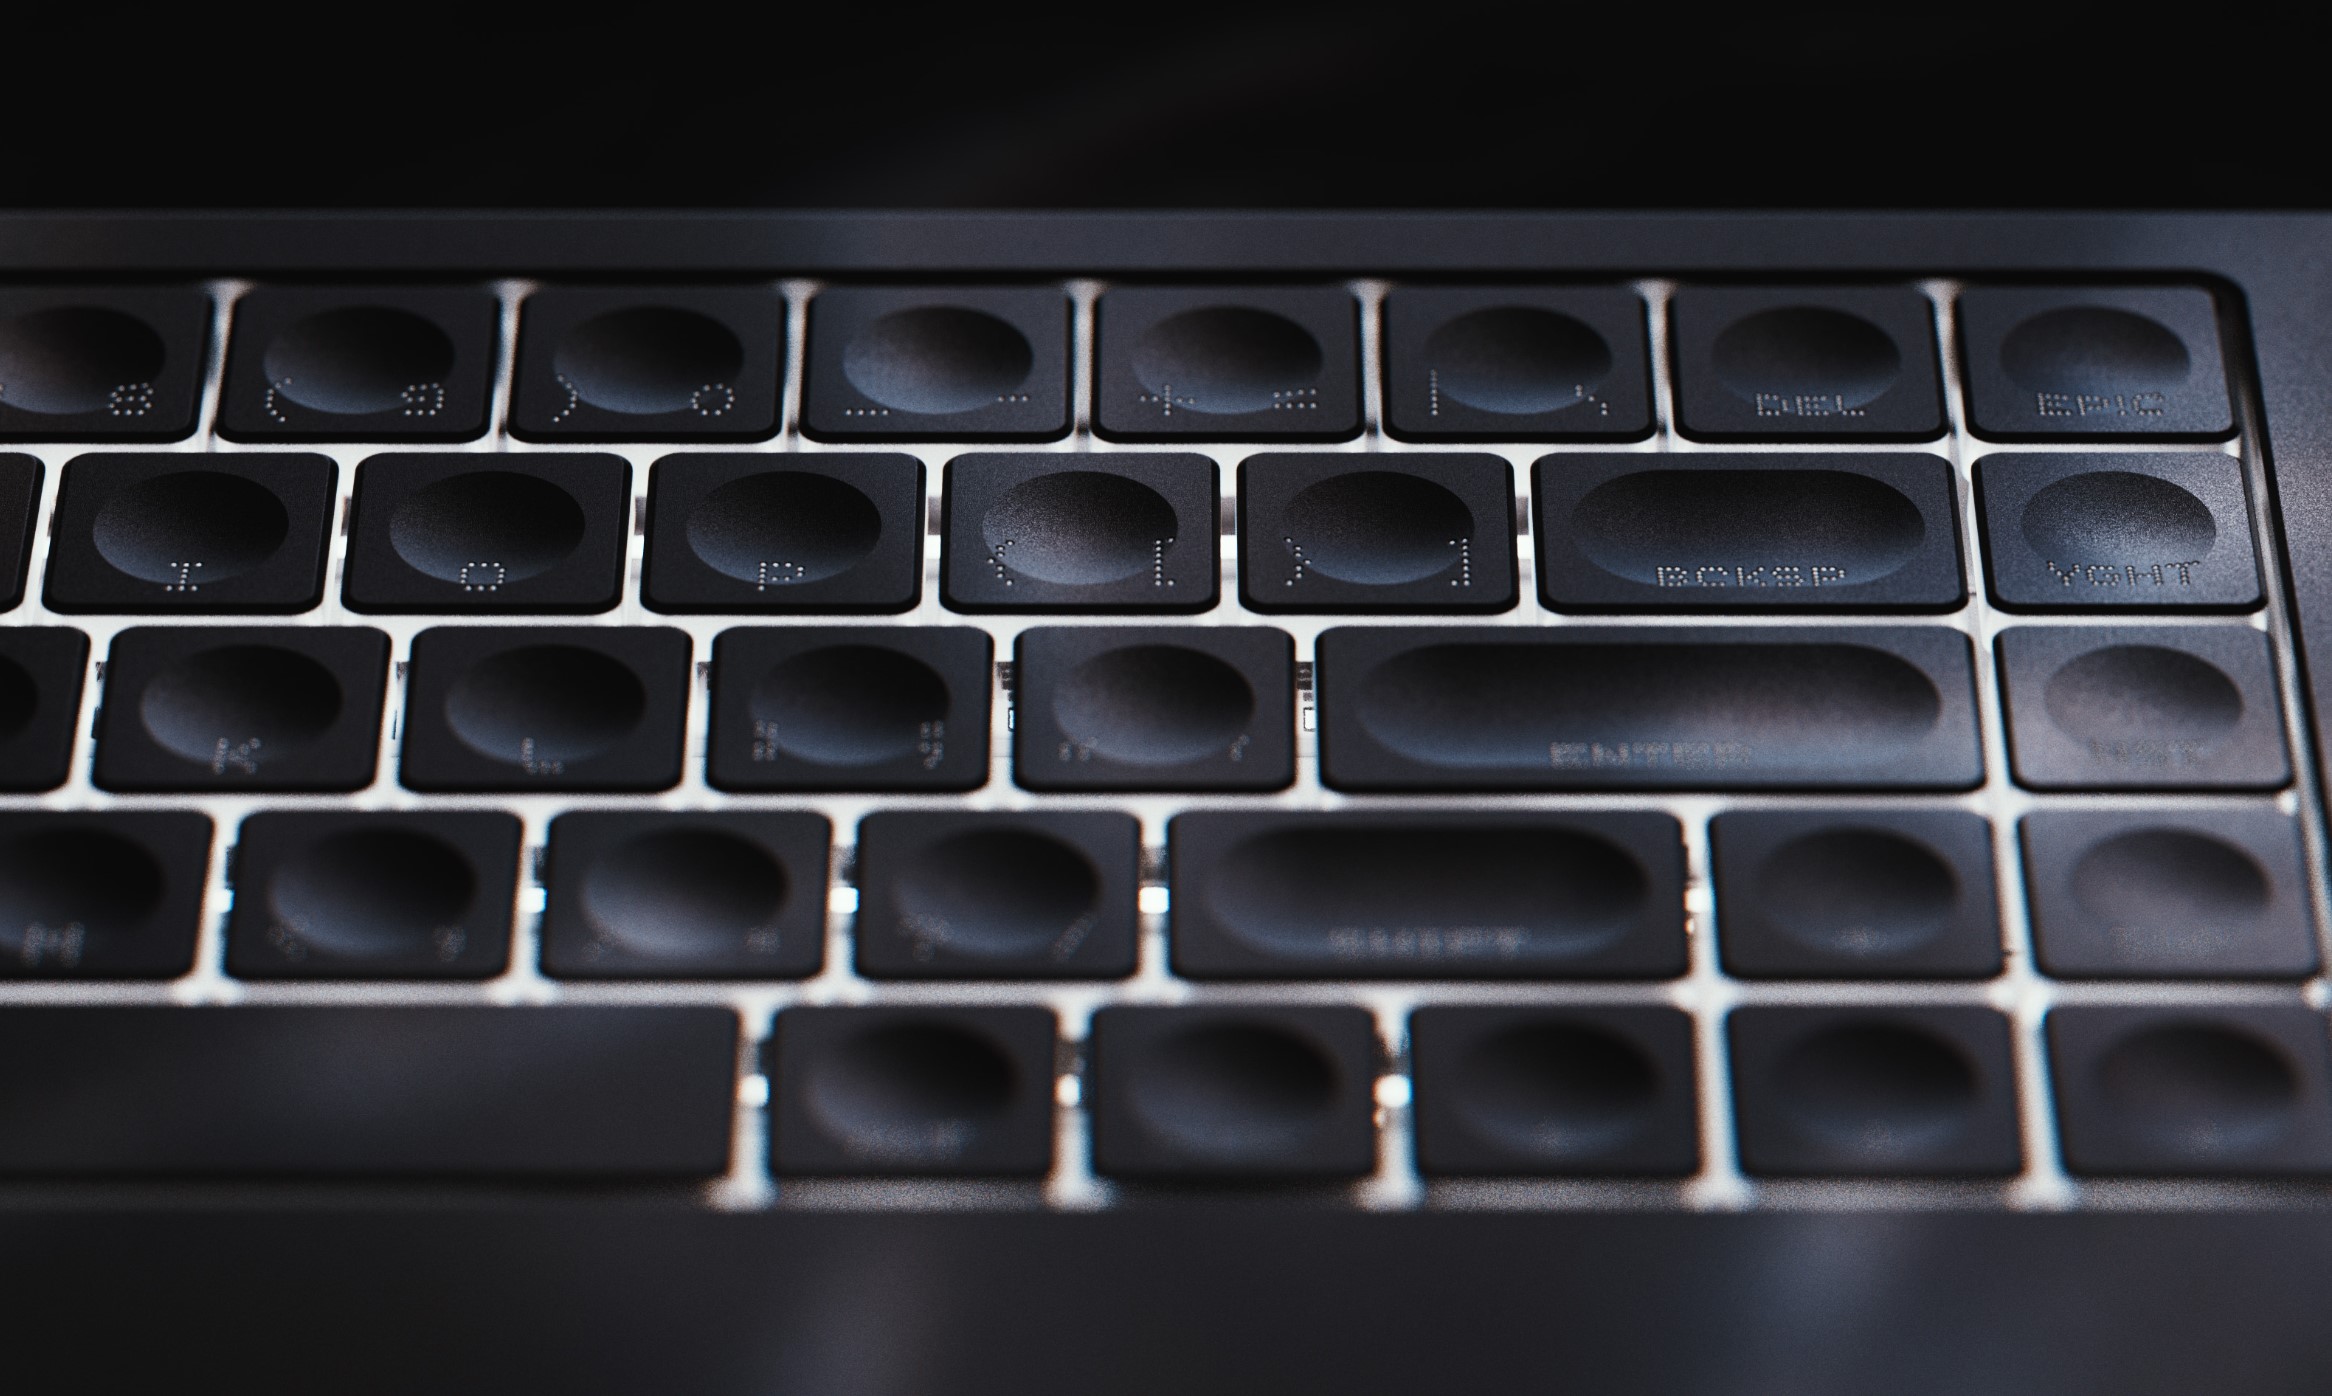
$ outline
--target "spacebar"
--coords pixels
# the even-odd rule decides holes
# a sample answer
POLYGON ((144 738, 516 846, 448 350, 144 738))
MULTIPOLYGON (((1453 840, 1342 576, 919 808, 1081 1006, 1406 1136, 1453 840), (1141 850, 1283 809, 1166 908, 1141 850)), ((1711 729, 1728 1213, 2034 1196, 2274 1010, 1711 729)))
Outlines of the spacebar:
POLYGON ((0 1012, 0 1175, 245 1175, 593 1178, 706 1177, 726 1170, 734 1105, 738 1022, 726 1009, 686 1007, 22 1007, 0 1012))

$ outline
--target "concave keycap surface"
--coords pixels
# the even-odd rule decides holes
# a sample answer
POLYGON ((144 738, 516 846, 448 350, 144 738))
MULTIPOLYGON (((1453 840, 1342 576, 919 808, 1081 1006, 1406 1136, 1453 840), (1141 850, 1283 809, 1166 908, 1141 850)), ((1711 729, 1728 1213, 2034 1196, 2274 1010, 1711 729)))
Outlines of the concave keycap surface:
POLYGON ((1679 1176, 1694 1171, 1701 1162, 1694 1103, 1697 1077, 1691 1016, 1670 1007, 1551 1006, 1429 1007, 1410 1015, 1409 1038, 1418 1167, 1428 1175, 1597 1175, 1679 1176))
POLYGON ((249 292, 236 302, 217 428, 235 440, 465 440, 479 435, 487 426, 500 308, 492 293, 482 288, 270 287, 249 292))
POLYGON ((284 453, 84 455, 66 463, 56 510, 44 598, 50 609, 67 613, 296 612, 310 609, 320 600, 337 470, 326 456, 284 453))
POLYGON ((1249 609, 1267 612, 1408 611, 1425 612, 1490 612, 1511 609, 1517 597, 1511 469, 1500 456, 1456 453, 1366 457, 1315 453, 1253 456, 1239 466, 1241 595, 1249 609))
POLYGON ((994 677, 992 641, 985 632, 967 627, 801 627, 731 628, 715 640, 708 780, 722 790, 969 790, 984 784, 988 777, 990 706, 994 677))
POLYGON ((509 428, 515 436, 530 440, 759 439, 775 430, 784 352, 783 301, 773 286, 668 286, 664 287, 557 287, 529 295, 520 312, 520 339, 509 428))
POLYGON ((385 633, 362 627, 168 627, 134 627, 117 633, 109 651, 93 779, 103 789, 122 791, 207 791, 224 789, 345 791, 363 788, 374 780, 389 649, 385 633))
POLYGON ((835 287, 821 291, 810 304, 803 425, 813 438, 844 440, 1044 440, 1064 435, 1069 427, 1069 300, 1055 287, 939 287, 835 287))
POLYGON ((371 613, 584 612, 608 610, 620 599, 632 511, 628 464, 614 455, 440 453, 374 456, 357 468, 343 598, 351 609, 371 613))
POLYGON ((545 879, 549 893, 541 930, 543 971, 561 978, 795 977, 814 973, 824 958, 830 825, 823 816, 803 811, 571 811, 552 820, 545 879))
POLYGON ((685 632, 662 628, 569 626, 536 628, 442 627, 422 632, 413 643, 400 769, 402 783, 416 790, 662 790, 680 780, 691 644, 685 632))
POLYGON ((1915 440, 1935 437, 1945 426, 1931 302, 1910 287, 1695 287, 1682 288, 1669 304, 1680 426, 1690 436, 1720 440, 1915 440))
POLYGON ((1958 306, 1970 414, 1977 432, 2002 439, 2209 439, 2230 435, 2234 422, 2212 296, 2200 287, 1975 287, 1962 292, 1958 306))
POLYGON ((1285 632, 1258 627, 1123 627, 1065 626, 1022 630, 1015 647, 1014 779, 1025 788, 1041 790, 1272 790, 1285 788, 1294 779, 1293 644, 1285 632))
POLYGON ((651 609, 669 612, 892 612, 910 609, 920 597, 926 513, 922 463, 907 455, 837 452, 824 454, 676 455, 658 461, 651 475, 643 599, 651 609))
POLYGON ((2002 453, 1983 457, 1974 468, 1992 595, 2004 607, 2020 610, 2199 608, 2250 609, 2262 599, 2241 461, 2222 453, 2125 453, 2002 453))
POLYGON ((1989 825, 1964 811, 1900 809, 1731 810, 1710 821, 1720 945, 1727 971, 1750 977, 1893 978, 1979 978, 1998 973, 2003 961, 1989 825))
POLYGON ((201 393, 211 308, 209 296, 191 287, 12 287, 0 291, 0 440, 87 440, 95 438, 159 441, 182 438, 192 429, 201 393))
POLYGON ((1099 341, 1095 390, 1098 429, 1107 436, 1130 440, 1279 438, 1334 440, 1353 436, 1360 424, 1357 304, 1341 288, 1116 288, 1105 292, 1096 306, 1099 341))
POLYGON ((79 631, 58 626, 0 626, 0 792, 32 792, 56 788, 66 780, 79 727, 80 702, 89 651, 88 638, 79 631))
POLYGON ((115 810, 100 812, 25 810, 0 812, 0 977, 174 977, 192 968, 208 873, 213 824, 206 815, 185 811, 115 810))
POLYGON ((1387 425, 1396 436, 1422 440, 1636 439, 1652 426, 1644 302, 1629 289, 1588 287, 1400 287, 1383 303, 1387 425))
POLYGON ((1216 466, 1206 456, 1127 452, 1092 455, 1050 453, 966 455, 947 465, 942 569, 944 597, 949 608, 966 611, 1129 611, 1196 612, 1212 607, 1219 591, 1216 466))
POLYGON ((1872 1006, 1865 1008, 1744 1007, 1728 1015, 1738 1143, 1743 1171, 1771 1175, 2007 1175, 2019 1169, 2022 1158, 2008 1020, 1989 1008, 1872 1006))
POLYGON ((0 611, 15 607, 23 598, 44 471, 39 459, 28 455, 0 454, 0 611))
POLYGON ((2278 788, 2290 780, 2274 666, 2266 634, 2243 626, 2132 628, 2022 626, 2000 632, 1997 642, 2005 696, 2012 762, 2019 783, 2040 789, 2278 788))
POLYGON ((2144 1175, 2318 1175, 2332 1171, 2332 1065, 2327 1062, 2326 1022, 2322 1014, 2296 1005, 2077 1006, 2052 1009, 2046 1021, 2050 1063, 2066 1166, 2074 1173, 2144 1175))
POLYGON ((1108 811, 957 812, 892 810, 870 814, 859 826, 857 875, 861 894, 855 934, 859 972, 875 978, 1113 978, 1132 973, 1136 959, 1140 827, 1131 815, 1108 811))
POLYGON ((1041 1007, 792 1008, 778 1013, 763 1064, 773 1083, 772 1168, 782 1174, 875 1175, 1036 1175, 1049 1170, 1053 1151, 1055 1018, 1041 1007))

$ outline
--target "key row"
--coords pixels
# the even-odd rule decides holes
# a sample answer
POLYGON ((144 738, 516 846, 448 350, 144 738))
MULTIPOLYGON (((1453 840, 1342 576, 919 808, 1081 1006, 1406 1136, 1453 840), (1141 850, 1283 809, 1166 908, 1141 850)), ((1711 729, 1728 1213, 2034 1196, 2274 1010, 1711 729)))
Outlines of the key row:
MULTIPOLYGON (((486 287, 273 287, 246 292, 233 305, 217 430, 236 440, 468 440, 486 432, 498 373, 500 303, 486 287)), ((1935 303, 1908 285, 1684 286, 1667 305, 1676 417, 1685 434, 1709 440, 1932 440, 1946 429, 1935 303)), ((764 439, 780 430, 787 306, 766 286, 554 287, 531 292, 521 307, 507 431, 534 440, 764 439)), ((1116 439, 1350 439, 1363 429, 1362 303, 1341 286, 1113 287, 1096 304, 1091 422, 1116 439)), ((1072 429, 1072 302, 1062 286, 843 287, 810 298, 800 427, 833 440, 1046 440, 1072 429)), ((1399 287, 1382 304, 1384 422, 1393 435, 1425 440, 1636 439, 1656 423, 1645 303, 1632 289, 1593 286, 1399 287)), ((2002 439, 2216 439, 2234 429, 2214 299, 2199 286, 1973 287, 1955 302, 1968 414, 1978 432, 2002 439)), ((0 437, 178 439, 193 431, 212 304, 191 288, 0 288, 0 437)))
MULTIPOLYGON (((801 978, 825 966, 830 910, 850 915, 856 972, 878 979, 1118 979, 1136 971, 1142 913, 1164 910, 1172 971, 1194 979, 1667 979, 1688 969, 1685 856, 1679 822, 1658 812, 1190 812, 1169 821, 1166 885, 1145 891, 1140 824, 1115 811, 879 811, 861 820, 841 895, 829 892, 832 826, 808 811, 574 811, 554 818, 535 875, 544 886, 540 968, 558 978, 801 978)), ((231 850, 226 969, 244 978, 484 978, 507 968, 523 844, 520 821, 499 811, 280 811, 246 816, 231 850)), ((1728 810, 1711 820, 1717 946, 1726 970, 1746 978, 1986 979, 2003 969, 2003 940, 1989 824, 1950 809, 1728 810)), ((2019 823, 2026 899, 2041 969, 2063 978, 2306 978, 2319 964, 2298 826, 2269 805, 2185 809, 2032 812, 2019 823)), ((172 977, 192 969, 209 865, 211 821, 196 812, 0 812, 0 975, 172 977)))

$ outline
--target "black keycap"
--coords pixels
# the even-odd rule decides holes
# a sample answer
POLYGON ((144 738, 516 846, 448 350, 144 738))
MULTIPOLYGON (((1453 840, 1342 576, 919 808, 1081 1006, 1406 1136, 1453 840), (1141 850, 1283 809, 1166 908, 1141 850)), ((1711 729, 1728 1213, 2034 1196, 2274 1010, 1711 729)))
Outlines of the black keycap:
POLYGON ((480 979, 499 973, 507 964, 521 837, 520 821, 508 814, 482 811, 368 812, 301 810, 257 813, 242 821, 233 860, 234 901, 227 929, 227 968, 239 977, 311 979, 383 978, 480 979))
POLYGON ((1719 944, 1727 971, 1744 977, 1901 979, 1984 978, 2000 973, 2003 962, 1990 827, 1980 816, 1953 809, 1728 810, 1711 820, 1719 944))
POLYGON ((778 1014, 763 1063, 772 1084, 770 1157, 776 1173, 820 1175, 1043 1175, 1052 1166, 1056 1019, 1042 1008, 921 1006, 869 1008, 792 1007, 778 1014))
POLYGON ((966 455, 952 460, 946 470, 943 533, 943 596, 948 607, 964 611, 1127 611, 1198 612, 1214 606, 1218 592, 1217 542, 1219 527, 1216 467, 1207 457, 1186 454, 1116 453, 1101 455, 1047 453, 966 455))
POLYGON ((1062 437, 1070 427, 1069 302, 1064 292, 1052 287, 840 287, 823 290, 810 302, 802 425, 812 438, 843 440, 1044 440, 1062 437))
POLYGON ((236 302, 217 431, 232 440, 469 440, 486 430, 498 348, 499 304, 483 288, 275 287, 251 291, 236 302))
POLYGON ((1342 288, 1239 288, 1117 288, 1105 292, 1096 305, 1098 348, 1095 394, 1097 429, 1106 437, 1131 440, 1214 439, 1346 439, 1361 429, 1356 302, 1342 288))
POLYGON ((509 430, 520 439, 595 441, 666 439, 757 440, 776 432, 784 361, 784 303, 774 286, 664 286, 651 288, 565 287, 536 291, 523 303, 509 430))
POLYGON ((518 1177, 554 1179, 703 1178, 726 1171, 735 1092, 736 1018, 724 1008, 627 1006, 453 1007, 334 1005, 327 1007, 39 1007, 0 1015, 0 1055, 45 1066, 0 1078, 0 1172, 16 1175, 130 1176, 243 1175, 518 1177))
POLYGON ((1318 453, 1252 456, 1239 467, 1240 591, 1248 608, 1266 612, 1408 611, 1491 612, 1511 609, 1517 598, 1511 469, 1500 456, 1461 454, 1356 457, 1318 453))
POLYGON ((1409 1037, 1417 1166, 1426 1175, 1603 1175, 1680 1176, 1695 1172, 1701 1163, 1696 1111, 1696 1064, 1691 1015, 1666 1007, 1513 1007, 1428 1007, 1411 1014, 1409 1037))
POLYGON ((212 308, 208 295, 189 287, 14 287, 0 291, 0 440, 81 441, 99 439, 159 441, 180 439, 192 432, 201 395, 212 308))
POLYGON ((1574 628, 1339 628, 1322 633, 1317 648, 1322 779, 1344 790, 1780 789, 1784 788, 1965 789, 1982 780, 1968 641, 1944 628, 1574 628))
POLYGON ((1635 812, 1297 812, 1183 813, 1170 821, 1173 968, 1192 978, 1342 978, 1455 979, 1674 976, 1687 968, 1683 900, 1684 857, 1678 824, 1667 814, 1635 812))
POLYGON ((796 978, 815 973, 823 962, 831 826, 821 814, 785 811, 566 812, 550 824, 547 865, 547 905, 541 928, 543 970, 560 978, 796 978))
POLYGON ((1873 1006, 1849 1008, 1742 1007, 1727 1017, 1740 1165, 1746 1173, 1765 1175, 2005 1175, 2017 1172, 2022 1160, 2008 1019, 1986 1007, 1873 1006))
POLYGON ((88 454, 66 464, 53 525, 44 603, 52 610, 71 613, 126 612, 294 613, 312 608, 321 600, 337 470, 332 461, 316 454, 88 454))
POLYGON ((691 645, 684 631, 625 627, 508 628, 450 627, 423 631, 413 642, 402 737, 401 780, 409 789, 431 791, 575 790, 650 791, 668 789, 681 778, 691 645))
POLYGON ((839 452, 825 454, 681 455, 660 459, 651 475, 643 600, 651 609, 668 612, 899 612, 920 601, 926 510, 923 467, 915 458, 902 455, 839 452))
POLYGON ((23 600, 44 472, 40 460, 29 455, 0 454, 0 610, 12 609, 23 600))
POLYGON ((1578 287, 1400 287, 1383 302, 1387 428, 1397 437, 1420 440, 1639 439, 1651 430, 1652 418, 1645 310, 1641 297, 1626 289, 1578 287))
POLYGON ((2291 816, 2261 805, 2136 811, 2046 811, 2027 815, 2021 824, 2027 895, 2039 962, 2044 971, 2061 977, 2166 978, 2243 977, 2304 978, 2317 968, 2318 957, 2299 829, 2291 816))
POLYGON ((1372 1019, 1364 1009, 1341 1006, 1227 1006, 1203 1008, 1105 1007, 1091 1018, 1086 1078, 1092 1128, 1093 1168, 1104 1176, 1165 1180, 1284 1180, 1362 1176, 1375 1167, 1374 1087, 1382 1053, 1372 1019))
POLYGON ((67 779, 78 732, 81 693, 88 666, 89 641, 81 632, 67 627, 0 626, 0 791, 27 793, 54 789, 67 779))
POLYGON ((1962 292, 1957 309, 1972 426, 1984 436, 2026 440, 2101 438, 2208 439, 2228 436, 2234 427, 2212 297, 2197 287, 2107 288, 1978 287, 1962 292))
POLYGON ((1742 455, 1710 453, 1685 456, 1553 455, 1538 460, 1533 472, 1541 593, 1550 607, 1574 610, 1948 610, 1964 603, 1955 481, 1948 461, 1926 454, 1767 453, 1742 455))
POLYGON ((724 791, 902 790, 957 791, 976 789, 988 781, 993 652, 987 633, 971 628, 875 627, 790 627, 727 629, 715 640, 708 781, 724 791))
POLYGON ((1687 287, 1671 300, 1672 348, 1680 426, 1688 436, 1716 440, 1923 440, 1939 435, 1945 427, 1931 302, 1909 287, 1687 287))
POLYGON ((350 791, 370 785, 375 777, 389 649, 389 637, 375 629, 351 627, 173 627, 136 627, 116 634, 108 655, 92 779, 101 788, 117 791, 350 791))
POLYGON ((1293 642, 1285 632, 1261 627, 1072 627, 1036 627, 1020 632, 1015 648, 1014 762, 1016 783, 1033 790, 1177 790, 1260 791, 1284 789, 1294 780, 1293 642))
POLYGON ((859 825, 856 867, 860 896, 855 931, 859 972, 873 978, 1120 978, 1132 973, 1137 960, 1140 826, 1131 815, 1102 811, 982 812, 886 811, 868 815, 859 825))
POLYGON ((348 608, 367 613, 594 612, 609 610, 622 598, 626 544, 633 524, 629 466, 615 455, 437 453, 373 456, 357 468, 343 596, 348 608))
POLYGON ((2327 1063, 2326 1021, 2320 1014, 2295 1005, 2064 1007, 2051 1010, 2045 1023, 2065 1167, 2076 1173, 2096 1175, 2320 1175, 2332 1171, 2332 1066, 2327 1063))
POLYGON ((2167 628, 2020 627, 2002 631, 1997 640, 2012 761, 2018 783, 2039 789, 2279 788, 2291 779, 2273 663, 2265 634, 2238 626, 2167 628))
POLYGON ((2253 609, 2261 599, 2246 490, 2239 461, 2222 453, 1993 454, 1974 467, 1992 598, 2001 606, 2021 610, 2192 608, 2253 609))
MULTIPOLYGON (((100 813, 26 810, 0 812, 0 978, 171 978, 192 969, 209 864, 212 823, 204 814, 174 811, 116 810, 100 813)), ((0 1021, 19 1015, 13 1007, 0 1021)))

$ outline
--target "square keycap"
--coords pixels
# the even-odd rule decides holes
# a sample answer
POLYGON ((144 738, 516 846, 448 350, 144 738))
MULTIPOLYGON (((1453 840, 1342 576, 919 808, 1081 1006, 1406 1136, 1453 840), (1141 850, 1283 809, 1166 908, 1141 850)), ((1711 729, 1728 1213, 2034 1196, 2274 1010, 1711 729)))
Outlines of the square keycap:
POLYGON ((2037 789, 2275 789, 2291 780, 2269 639, 2258 630, 2228 626, 2131 628, 2022 626, 2000 632, 1997 642, 2012 760, 2018 783, 2037 789))
POLYGON ((1269 613, 1378 611, 1491 612, 1512 609, 1517 599, 1512 471, 1503 457, 1473 454, 1371 456, 1316 453, 1250 456, 1238 469, 1241 596, 1248 608, 1269 613))
POLYGON ((1831 810, 1732 810, 1710 821, 1720 947, 1727 972, 1747 977, 1903 979, 1991 977, 2003 964, 1990 828, 1978 815, 1956 810, 1835 809, 1831 810))
POLYGON ((578 979, 797 978, 815 973, 823 962, 831 826, 822 815, 807 812, 674 810, 646 812, 569 812, 551 821, 544 878, 548 891, 541 931, 543 971, 553 977, 578 979))
POLYGON ((866 816, 858 830, 856 873, 860 896, 855 932, 858 972, 873 978, 1119 978, 1133 973, 1136 957, 1141 830, 1135 817, 1114 811, 1031 812, 883 811, 866 816))
POLYGON ((727 791, 964 791, 986 784, 989 772, 991 694, 995 683, 992 642, 986 633, 970 627, 797 627, 727 629, 715 640, 708 781, 727 791))
POLYGON ((227 927, 227 970, 237 977, 280 979, 481 979, 500 973, 508 960, 522 829, 514 815, 488 811, 364 812, 289 810, 252 814, 240 826, 232 865, 235 896, 227 927))
POLYGON ((1145 627, 1063 626, 1022 630, 1015 648, 1014 772, 1017 784, 1034 790, 1187 790, 1260 791, 1285 789, 1294 779, 1293 641, 1281 630, 1258 627, 1145 627))
POLYGON ((520 307, 520 334, 508 429, 520 439, 553 441, 756 440, 775 434, 784 364, 784 302, 774 286, 557 287, 534 292, 520 307))
POLYGON ((343 591, 348 608, 366 613, 593 612, 609 610, 622 598, 626 546, 632 523, 629 465, 616 455, 434 453, 373 456, 357 468, 343 591))
POLYGON ((1967 397, 1973 428, 1982 435, 2011 440, 2088 439, 2216 439, 2231 434, 2234 423, 2212 296, 2199 287, 1975 287, 1961 292, 1957 317, 1964 352, 1967 397))
POLYGON ((1251 439, 1342 440, 1357 434, 1361 424, 1356 302, 1348 291, 1336 287, 1119 288, 1106 291, 1097 303, 1096 423, 1103 436, 1124 440, 1251 439))
POLYGON ((839 440, 1049 440, 1065 435, 1070 425, 1069 299, 1056 287, 858 287, 823 289, 809 304, 802 426, 813 438, 839 440))
POLYGON ((337 472, 334 462, 320 455, 265 453, 85 455, 65 464, 54 521, 44 598, 49 609, 70 613, 293 613, 312 609, 321 599, 337 472))
POLYGON ((2055 1008, 2045 1021, 2064 1163, 2076 1174, 2162 1176, 2288 1176, 2332 1173, 2332 1073, 2323 1014, 2294 1005, 2084 1006, 2055 1008))
POLYGON ((1923 440, 1939 435, 1945 427, 1932 303, 1910 287, 1689 287, 1678 291, 1670 304, 1673 358, 1680 425, 1687 436, 1716 440, 1923 440))
POLYGON ((2050 975, 2079 978, 2304 978, 2317 968, 2318 954, 2299 828, 2291 816, 2261 804, 2202 808, 2165 807, 2141 812, 2048 810, 2027 815, 2020 825, 2029 905, 2039 964, 2050 975))
POLYGON ((29 455, 0 454, 0 610, 11 609, 22 601, 33 540, 44 472, 40 460, 29 455))
POLYGON ((0 812, 0 924, 0 978, 172 978, 192 969, 210 865, 211 820, 201 813, 151 810, 94 812, 25 810, 0 812))
POLYGON ((2176 608, 2252 609, 2262 601, 2242 464, 2224 453, 2125 453, 2007 453, 1984 456, 1974 469, 1992 598, 2004 608, 2035 611, 2176 608))
POLYGON ((1376 1166, 1375 1084, 1383 1052, 1371 1016, 1365 1009, 1343 1006, 1221 1005, 1209 1007, 1105 1007, 1091 1017, 1085 1093, 1091 1111, 1093 1168, 1104 1176, 1154 1180, 1279 1181, 1360 1177, 1376 1166))
POLYGON ((1049 1172, 1053 1157, 1057 1020, 1048 1008, 927 1006, 906 1007, 790 1007, 778 1013, 762 1053, 762 1070, 771 1083, 770 1168, 780 1175, 892 1175, 1033 1176, 1049 1172))
POLYGON ((80 699, 88 666, 89 640, 79 631, 66 627, 0 626, 0 791, 29 793, 57 788, 67 779, 79 727, 80 699))
POLYGON ((1696 1171, 1700 1161, 1696 1098, 1697 1074, 1691 1015, 1666 1007, 1422 1007, 1409 1018, 1409 1039, 1417 1168, 1426 1175, 1597 1175, 1682 1176, 1696 1171))
POLYGON ((690 640, 683 631, 662 628, 569 626, 556 628, 444 627, 422 631, 412 642, 399 776, 407 788, 420 791, 665 790, 680 781, 688 697, 690 640))
POLYGON ((651 609, 667 612, 900 612, 916 606, 921 594, 923 540, 928 527, 923 466, 907 455, 836 452, 667 456, 655 464, 650 479, 643 599, 651 609))
POLYGON ((201 398, 212 308, 207 294, 192 287, 93 287, 49 286, 0 289, 0 440, 178 440, 192 432, 201 398))
POLYGON ((1982 1006, 1873 1006, 1807 1008, 1755 1007, 1737 1009, 1727 1017, 1740 1165, 1751 1175, 1968 1176, 2014 1174, 2022 1163, 2009 1024, 2005 1016, 1982 1006))
POLYGON ((101 788, 117 791, 350 791, 371 784, 375 776, 390 640, 379 630, 354 627, 170 627, 127 628, 114 636, 106 666, 92 779, 101 788))
POLYGON ((1633 440, 1651 431, 1652 413, 1645 307, 1639 295, 1621 287, 1401 287, 1390 292, 1383 305, 1387 428, 1399 438, 1420 440, 1633 440))
POLYGON ((229 439, 259 441, 468 440, 485 432, 498 354, 499 302, 483 287, 383 287, 266 287, 247 293, 235 304, 217 430, 229 439))
POLYGON ((1196 612, 1212 608, 1218 596, 1218 489, 1215 463, 1202 455, 1128 453, 1088 455, 1053 453, 965 455, 947 465, 944 510, 943 591, 947 606, 964 611, 1125 611, 1196 612))

